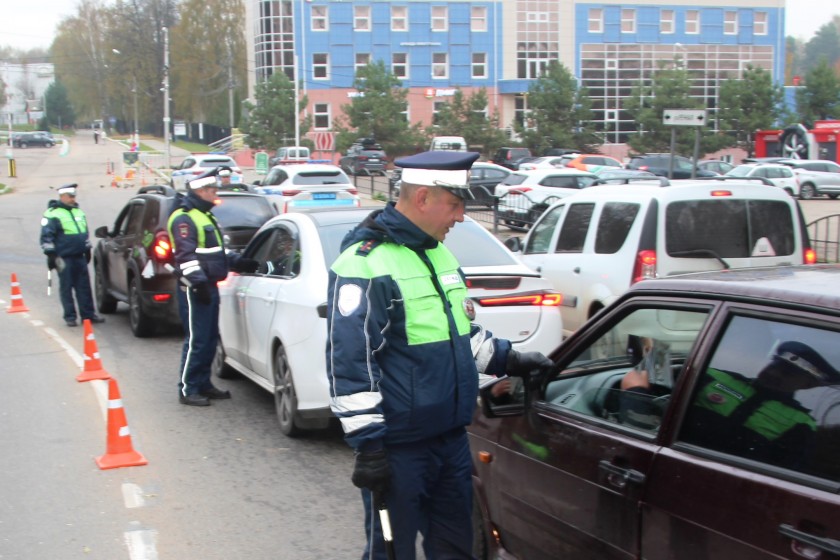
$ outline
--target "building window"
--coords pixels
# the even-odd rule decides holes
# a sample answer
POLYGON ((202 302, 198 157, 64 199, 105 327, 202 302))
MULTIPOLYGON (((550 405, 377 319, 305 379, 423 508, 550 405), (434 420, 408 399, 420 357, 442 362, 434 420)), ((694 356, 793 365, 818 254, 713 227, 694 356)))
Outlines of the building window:
POLYGON ((699 10, 686 10, 685 32, 688 34, 699 34, 700 30, 700 14, 699 10))
POLYGON ((588 12, 588 31, 591 33, 603 33, 603 10, 596 8, 590 8, 588 12))
POLYGON ((621 33, 636 33, 636 13, 635 9, 621 9, 621 33))
POLYGON ((519 124, 523 126, 525 125, 528 112, 527 103, 527 98, 523 95, 517 95, 515 98, 515 103, 514 120, 519 124))
POLYGON ((314 120, 314 129, 326 130, 330 129, 330 108, 329 104, 323 103, 322 104, 316 103, 313 110, 314 120))
POLYGON ((660 32, 663 34, 673 34, 675 26, 675 11, 670 9, 664 9, 660 11, 660 32))
POLYGON ((311 25, 312 31, 328 31, 328 6, 318 5, 312 6, 311 17, 311 25))
POLYGON ((432 6, 431 23, 431 27, 432 31, 448 31, 448 8, 445 6, 432 6))
POLYGON ((354 70, 356 75, 358 75, 359 70, 367 66, 370 62, 370 53, 356 53, 355 57, 354 70))
POLYGON ((483 79, 487 78, 487 67, 486 63, 487 57, 486 53, 473 53, 472 55, 471 74, 473 79, 483 79))
POLYGON ((408 64, 408 53, 393 53, 392 56, 391 72, 397 77, 402 79, 406 79, 409 77, 408 72, 409 65, 408 64))
POLYGON ((445 108, 448 102, 442 101, 433 101, 433 106, 432 125, 440 125, 439 112, 445 108))
POLYGON ((407 6, 391 6, 391 31, 408 31, 407 12, 407 6))
POLYGON ((487 32, 487 8, 482 6, 483 7, 471 7, 471 32, 487 32))
POLYGON ((370 31, 370 6, 354 6, 354 31, 370 31))
POLYGON ((545 71, 548 65, 551 60, 558 60, 558 44, 555 42, 541 42, 537 43, 533 42, 522 42, 517 44, 517 79, 535 79, 540 77, 545 71))
POLYGON ((768 16, 767 12, 754 12, 754 35, 768 35, 768 16))
POLYGON ((432 79, 444 79, 448 78, 448 53, 433 53, 432 66, 432 79))
POLYGON ((738 23, 738 13, 735 11, 724 11, 724 34, 729 35, 734 35, 737 33, 738 23))
POLYGON ((313 73, 313 79, 329 79, 329 55, 326 53, 316 53, 312 55, 313 73))

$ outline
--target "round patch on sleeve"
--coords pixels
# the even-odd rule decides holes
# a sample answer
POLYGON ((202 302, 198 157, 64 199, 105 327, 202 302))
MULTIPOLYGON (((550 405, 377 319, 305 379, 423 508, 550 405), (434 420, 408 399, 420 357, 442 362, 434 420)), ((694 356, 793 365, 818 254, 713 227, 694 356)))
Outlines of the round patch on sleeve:
POLYGON ((348 316, 358 308, 361 302, 362 295, 362 291, 360 287, 354 284, 345 284, 339 289, 338 302, 338 309, 343 316, 348 316))
POLYGON ((45 226, 49 223, 48 219, 44 217, 41 221, 41 226, 45 226))

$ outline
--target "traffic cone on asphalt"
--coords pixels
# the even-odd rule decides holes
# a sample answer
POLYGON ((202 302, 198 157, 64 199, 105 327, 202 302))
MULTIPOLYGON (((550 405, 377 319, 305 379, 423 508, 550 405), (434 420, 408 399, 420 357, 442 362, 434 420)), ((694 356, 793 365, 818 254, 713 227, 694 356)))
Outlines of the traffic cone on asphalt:
POLYGON ((20 289, 16 274, 12 272, 11 277, 11 297, 10 306, 6 309, 7 313, 25 312, 29 311, 29 308, 25 306, 20 289))
POLYGON ((148 462, 143 455, 133 449, 130 432, 117 382, 113 377, 109 379, 108 408, 107 445, 105 454, 95 459, 98 467, 103 470, 115 468, 146 465, 148 462))
POLYGON ((94 380, 106 380, 111 378, 110 374, 102 368, 101 362, 91 323, 89 319, 85 319, 83 323, 84 327, 84 366, 83 371, 76 377, 76 381, 83 382, 94 380))

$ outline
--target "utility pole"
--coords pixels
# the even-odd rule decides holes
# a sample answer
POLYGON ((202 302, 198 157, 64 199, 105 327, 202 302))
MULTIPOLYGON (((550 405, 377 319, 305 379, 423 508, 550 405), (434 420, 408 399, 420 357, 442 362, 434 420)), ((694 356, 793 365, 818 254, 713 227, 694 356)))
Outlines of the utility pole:
POLYGON ((164 43, 164 79, 163 83, 164 97, 164 119, 163 117, 166 158, 166 165, 167 169, 171 169, 170 128, 170 103, 169 80, 169 38, 168 27, 163 27, 164 43))
POLYGON ((139 136, 138 113, 138 96, 137 79, 135 74, 133 78, 133 87, 132 91, 133 95, 133 105, 134 127, 134 140, 139 149, 139 143, 140 145, 139 136))
POLYGON ((229 36, 226 40, 228 53, 227 65, 228 71, 228 80, 227 84, 228 88, 229 116, 230 134, 232 137, 235 123, 234 120, 234 99, 233 92, 235 85, 233 73, 233 63, 231 39, 229 36))

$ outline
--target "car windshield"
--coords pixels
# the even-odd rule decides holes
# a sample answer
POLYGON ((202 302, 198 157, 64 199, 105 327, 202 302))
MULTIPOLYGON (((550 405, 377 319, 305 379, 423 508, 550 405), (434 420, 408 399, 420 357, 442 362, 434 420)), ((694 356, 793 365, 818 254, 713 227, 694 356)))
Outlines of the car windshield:
POLYGON ((753 168, 752 166, 740 165, 725 173, 727 176, 742 177, 748 177, 753 168))
POLYGON ((292 183, 297 186, 315 186, 322 185, 347 184, 351 182, 343 171, 338 170, 330 171, 319 171, 303 172, 293 176, 292 183))
POLYGON ((227 197, 219 197, 212 211, 222 228, 250 227, 257 228, 267 221, 273 214, 270 205, 262 196, 231 196, 227 197))

